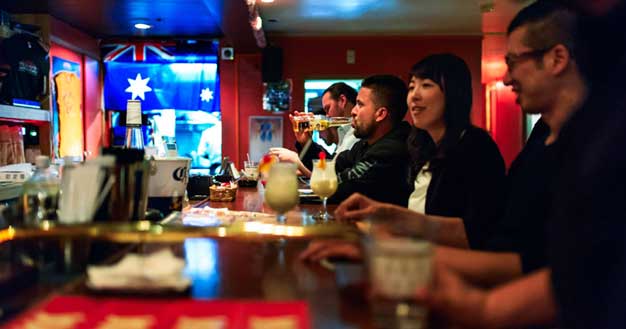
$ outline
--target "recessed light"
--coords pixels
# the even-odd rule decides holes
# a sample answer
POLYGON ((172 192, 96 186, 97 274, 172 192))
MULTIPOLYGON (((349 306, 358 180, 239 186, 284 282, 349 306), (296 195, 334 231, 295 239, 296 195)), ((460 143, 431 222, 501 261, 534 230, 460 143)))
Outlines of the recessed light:
POLYGON ((152 26, 148 24, 144 23, 137 23, 133 26, 138 29, 144 30, 152 28, 152 26))
POLYGON ((260 0, 264 3, 272 3, 275 1, 273 0, 260 0))

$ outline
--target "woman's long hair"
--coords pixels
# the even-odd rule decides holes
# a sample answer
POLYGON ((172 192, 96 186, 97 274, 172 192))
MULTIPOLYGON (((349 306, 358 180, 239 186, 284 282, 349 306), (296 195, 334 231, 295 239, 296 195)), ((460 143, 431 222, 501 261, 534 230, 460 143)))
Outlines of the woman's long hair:
POLYGON ((465 61, 456 55, 444 53, 431 55, 418 62, 411 68, 409 78, 429 79, 436 83, 442 90, 445 98, 444 121, 446 129, 441 141, 437 146, 427 131, 417 128, 413 129, 408 139, 408 145, 411 162, 410 180, 411 184, 423 166, 430 161, 429 170, 433 170, 440 166, 445 160, 447 152, 458 143, 464 132, 470 125, 470 115, 472 103, 472 88, 471 74, 465 61))

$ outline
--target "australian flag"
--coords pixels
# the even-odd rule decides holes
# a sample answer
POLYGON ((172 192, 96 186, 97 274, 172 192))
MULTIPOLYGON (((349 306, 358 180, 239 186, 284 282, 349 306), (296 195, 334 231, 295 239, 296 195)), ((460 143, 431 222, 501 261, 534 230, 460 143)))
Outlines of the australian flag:
POLYGON ((106 110, 125 110, 127 99, 142 100, 142 110, 163 109, 200 110, 211 112, 219 111, 219 81, 217 72, 217 46, 212 43, 207 47, 181 47, 173 43, 162 43, 137 41, 128 43, 108 44, 102 47, 105 66, 104 101, 106 110))

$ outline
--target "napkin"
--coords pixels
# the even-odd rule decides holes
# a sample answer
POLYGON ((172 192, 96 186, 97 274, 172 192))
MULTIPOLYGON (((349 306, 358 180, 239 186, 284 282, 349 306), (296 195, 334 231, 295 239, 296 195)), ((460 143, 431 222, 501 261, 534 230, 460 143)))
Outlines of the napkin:
POLYGON ((88 277, 87 284, 91 289, 113 289, 117 290, 121 289, 138 290, 168 290, 183 291, 190 285, 191 281, 182 275, 185 264, 184 260, 174 256, 170 249, 165 249, 148 255, 132 254, 128 254, 119 262, 111 266, 89 266, 87 270, 88 277))

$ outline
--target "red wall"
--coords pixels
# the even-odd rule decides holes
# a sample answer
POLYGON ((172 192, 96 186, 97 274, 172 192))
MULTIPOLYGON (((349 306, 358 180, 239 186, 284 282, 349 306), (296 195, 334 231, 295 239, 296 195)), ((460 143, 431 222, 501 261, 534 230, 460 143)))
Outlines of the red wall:
POLYGON ((512 91, 510 87, 506 87, 501 82, 493 85, 489 88, 491 108, 491 133, 500 150, 508 168, 523 146, 523 116, 522 111, 518 104, 515 102, 516 96, 512 91))
POLYGON ((100 63, 96 60, 88 56, 84 56, 84 117, 85 139, 85 149, 93 156, 97 155, 103 145, 104 123, 102 104, 102 91, 101 68, 100 63))
MULTIPOLYGON (((304 80, 316 78, 361 78, 375 74, 394 74, 406 80, 411 66, 420 59, 432 53, 445 52, 455 53, 465 59, 472 73, 474 102, 472 113, 472 121, 480 127, 484 127, 484 96, 480 78, 481 68, 481 37, 455 36, 410 37, 401 36, 391 37, 375 37, 347 36, 345 37, 278 37, 270 40, 277 46, 283 48, 283 77, 293 81, 292 103, 291 111, 304 109, 304 80), (355 51, 356 64, 346 64, 346 52, 349 48, 355 51)), ((262 109, 261 56, 257 55, 235 55, 235 61, 220 61, 221 97, 221 104, 224 128, 223 133, 223 154, 234 160, 240 167, 248 150, 248 117, 252 115, 272 115, 262 109)), ((276 114, 284 117, 284 146, 293 148, 295 140, 288 124, 287 114, 276 114)))

